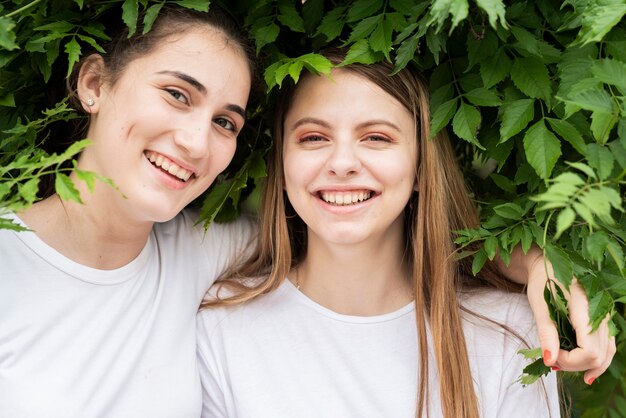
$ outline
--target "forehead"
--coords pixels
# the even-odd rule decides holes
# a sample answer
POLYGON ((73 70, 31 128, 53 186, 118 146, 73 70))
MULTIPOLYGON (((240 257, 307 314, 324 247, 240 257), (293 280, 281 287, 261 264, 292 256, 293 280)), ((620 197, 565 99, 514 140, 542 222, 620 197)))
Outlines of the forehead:
POLYGON ((290 108, 287 113, 287 118, 296 117, 312 112, 319 113, 320 118, 324 116, 332 119, 339 118, 377 118, 382 117, 396 119, 403 123, 413 125, 414 119, 410 111, 396 99, 372 81, 359 74, 343 69, 333 69, 330 76, 307 75, 297 84, 290 108))
POLYGON ((168 36, 158 43, 153 49, 130 62, 122 76, 126 78, 126 83, 133 83, 140 79, 149 78, 164 71, 173 71, 186 74, 194 78, 210 90, 225 91, 230 91, 229 95, 237 102, 243 101, 244 108, 251 85, 250 67, 247 58, 240 45, 230 39, 221 31, 207 25, 189 28, 183 32, 168 36))

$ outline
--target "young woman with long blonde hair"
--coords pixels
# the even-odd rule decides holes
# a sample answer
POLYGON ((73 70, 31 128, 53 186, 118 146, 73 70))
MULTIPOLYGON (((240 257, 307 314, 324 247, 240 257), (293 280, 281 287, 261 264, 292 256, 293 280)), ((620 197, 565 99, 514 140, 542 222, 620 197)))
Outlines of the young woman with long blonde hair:
MULTIPOLYGON (((297 85, 283 93, 276 113, 275 142, 261 208, 261 235, 257 252, 216 282, 199 318, 198 348, 204 394, 203 417, 410 417, 423 415, 453 417, 543 417, 559 415, 556 379, 552 374, 541 383, 524 388, 517 380, 526 361, 516 352, 528 343, 537 344, 532 314, 519 286, 501 277, 494 265, 488 263, 478 277, 471 276, 471 260, 455 258, 454 231, 477 225, 478 217, 466 190, 448 138, 443 133, 430 141, 427 87, 417 74, 406 68, 391 77, 392 67, 385 62, 372 65, 353 64, 334 68, 330 77, 305 74, 297 85)), ((344 59, 340 50, 324 53, 336 65, 344 59)))

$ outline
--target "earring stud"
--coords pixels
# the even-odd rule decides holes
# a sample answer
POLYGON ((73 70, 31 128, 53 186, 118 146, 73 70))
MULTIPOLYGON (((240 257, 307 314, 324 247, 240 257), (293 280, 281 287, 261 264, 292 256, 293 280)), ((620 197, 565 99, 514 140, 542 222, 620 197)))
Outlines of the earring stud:
POLYGON ((94 106, 95 102, 92 98, 89 98, 87 101, 87 105, 90 107, 94 106))

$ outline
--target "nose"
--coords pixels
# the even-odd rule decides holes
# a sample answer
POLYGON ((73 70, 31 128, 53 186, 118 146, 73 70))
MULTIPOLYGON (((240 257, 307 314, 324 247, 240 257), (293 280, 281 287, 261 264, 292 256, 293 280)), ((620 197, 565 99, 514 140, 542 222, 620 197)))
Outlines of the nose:
POLYGON ((182 148, 190 158, 205 158, 209 155, 211 140, 211 131, 209 123, 197 122, 193 123, 189 122, 178 129, 174 131, 174 141, 178 147, 182 148))
POLYGON ((359 172, 361 168, 361 161, 357 152, 355 141, 349 140, 351 141, 336 141, 326 164, 329 174, 341 177, 353 175, 359 172))

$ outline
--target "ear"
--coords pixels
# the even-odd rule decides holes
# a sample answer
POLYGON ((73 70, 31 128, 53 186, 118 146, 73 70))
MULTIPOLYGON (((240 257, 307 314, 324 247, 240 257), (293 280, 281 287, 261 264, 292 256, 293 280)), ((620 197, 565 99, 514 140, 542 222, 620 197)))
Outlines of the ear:
POLYGON ((79 71, 77 86, 77 91, 80 101, 85 112, 93 114, 98 112, 101 100, 103 96, 102 91, 106 69, 104 61, 101 55, 97 54, 92 54, 85 59, 79 71))

